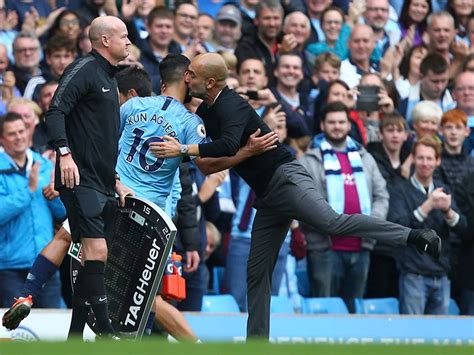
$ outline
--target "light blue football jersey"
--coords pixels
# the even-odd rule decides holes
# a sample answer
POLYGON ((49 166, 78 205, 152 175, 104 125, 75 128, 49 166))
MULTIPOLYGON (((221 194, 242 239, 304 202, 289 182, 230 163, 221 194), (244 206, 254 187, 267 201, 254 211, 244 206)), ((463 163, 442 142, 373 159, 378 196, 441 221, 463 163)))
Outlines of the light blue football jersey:
POLYGON ((137 196, 145 198, 153 202, 165 210, 166 200, 171 190, 175 174, 182 159, 182 157, 161 159, 152 155, 149 149, 150 143, 162 141, 162 137, 166 135, 176 138, 181 144, 199 144, 205 141, 206 134, 203 122, 198 116, 188 111, 178 100, 165 96, 155 96, 151 97, 135 97, 124 103, 120 109, 121 129, 121 137, 119 141, 119 154, 116 169, 120 176, 122 183, 131 188, 137 196))

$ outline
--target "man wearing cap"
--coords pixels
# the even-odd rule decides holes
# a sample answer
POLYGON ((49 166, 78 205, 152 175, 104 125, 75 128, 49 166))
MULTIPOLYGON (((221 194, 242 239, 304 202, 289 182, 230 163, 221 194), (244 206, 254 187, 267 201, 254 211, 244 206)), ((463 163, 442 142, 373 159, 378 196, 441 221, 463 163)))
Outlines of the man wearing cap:
POLYGON ((216 17, 215 28, 215 43, 216 50, 221 50, 228 51, 233 53, 241 36, 241 32, 242 18, 239 9, 233 5, 229 4, 221 7, 216 17))

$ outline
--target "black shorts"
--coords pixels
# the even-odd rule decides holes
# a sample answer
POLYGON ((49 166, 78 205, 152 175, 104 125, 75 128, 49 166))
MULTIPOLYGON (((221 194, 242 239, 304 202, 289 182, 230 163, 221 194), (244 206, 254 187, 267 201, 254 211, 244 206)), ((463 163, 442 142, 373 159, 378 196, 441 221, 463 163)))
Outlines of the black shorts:
POLYGON ((114 232, 115 216, 118 205, 114 196, 104 194, 92 188, 82 186, 78 186, 73 189, 63 188, 59 189, 60 197, 66 209, 70 226, 72 239, 75 242, 79 242, 81 238, 108 238, 112 237, 114 232))

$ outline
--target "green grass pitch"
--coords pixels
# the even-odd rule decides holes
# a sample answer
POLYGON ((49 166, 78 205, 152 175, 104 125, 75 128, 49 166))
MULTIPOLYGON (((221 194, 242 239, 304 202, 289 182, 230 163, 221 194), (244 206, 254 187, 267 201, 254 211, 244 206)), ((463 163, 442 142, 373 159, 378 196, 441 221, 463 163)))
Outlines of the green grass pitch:
POLYGON ((474 355, 474 346, 441 346, 419 345, 336 345, 314 344, 284 344, 250 343, 233 344, 229 343, 211 343, 195 344, 185 343, 175 344, 160 340, 147 340, 142 342, 116 341, 104 341, 93 343, 84 343, 79 341, 65 342, 0 342, 0 355, 7 355, 11 354, 26 355, 30 354, 39 355, 51 355, 55 354, 74 355, 93 355, 97 354, 104 355, 138 354, 177 355, 181 354, 192 355, 296 355, 423 355, 474 355))

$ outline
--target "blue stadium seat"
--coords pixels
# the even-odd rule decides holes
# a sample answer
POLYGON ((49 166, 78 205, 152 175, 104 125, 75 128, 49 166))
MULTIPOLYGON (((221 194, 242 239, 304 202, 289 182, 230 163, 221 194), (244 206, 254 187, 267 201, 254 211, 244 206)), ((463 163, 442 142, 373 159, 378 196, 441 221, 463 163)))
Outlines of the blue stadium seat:
POLYGON ((239 313, 240 311, 238 305, 236 301, 232 295, 204 295, 202 304, 202 308, 201 312, 208 313, 239 313))
POLYGON ((457 304, 454 299, 450 299, 448 314, 451 315, 458 315, 460 314, 460 310, 457 304))
POLYGON ((224 284, 224 280, 225 268, 223 267, 213 267, 212 272, 213 277, 212 284, 212 293, 217 295, 222 293, 223 286, 224 284))
POLYGON ((305 314, 349 314, 348 310, 344 302, 341 298, 333 297, 329 297, 325 298, 304 298, 303 303, 302 312, 305 314))
POLYGON ((272 313, 295 314, 294 309, 290 299, 288 297, 284 296, 271 296, 271 300, 270 311, 272 313))
POLYGON ((305 269, 296 269, 295 274, 297 278, 298 284, 298 291, 301 296, 306 297, 310 295, 310 285, 307 270, 305 269))
POLYGON ((359 314, 400 314, 399 309, 399 302, 397 298, 390 297, 392 298, 385 298, 363 299, 356 299, 356 313, 359 314))

